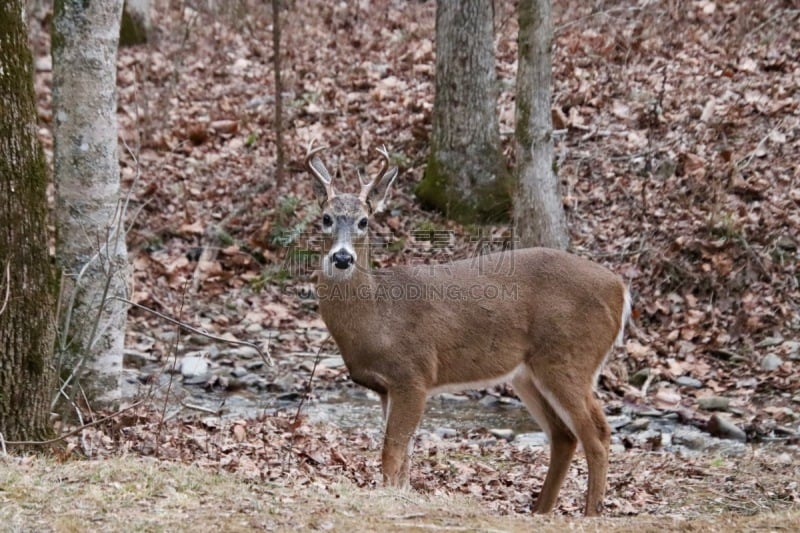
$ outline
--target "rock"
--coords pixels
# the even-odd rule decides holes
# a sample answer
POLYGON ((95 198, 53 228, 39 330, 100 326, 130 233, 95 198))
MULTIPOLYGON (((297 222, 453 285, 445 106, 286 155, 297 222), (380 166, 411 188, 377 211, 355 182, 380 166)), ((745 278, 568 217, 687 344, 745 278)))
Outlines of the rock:
POLYGON ((255 357, 259 357, 258 351, 254 348, 249 346, 238 346, 231 349, 221 351, 219 355, 234 358, 247 359, 251 359, 255 357))
POLYGON ((210 344, 214 341, 212 339, 206 336, 198 334, 193 333, 188 336, 187 340, 187 344, 191 345, 200 346, 205 346, 210 344))
POLYGON ((651 408, 647 408, 637 413, 639 416, 646 417, 660 417, 664 416, 664 412, 662 410, 651 408))
POLYGON ((756 344, 756 347, 759 348, 771 347, 779 345, 783 343, 784 341, 783 337, 779 336, 773 337, 768 337, 756 344))
POLYGON ((709 438, 698 430, 692 427, 676 427, 672 436, 672 441, 674 444, 681 445, 691 450, 704 450, 709 444, 709 438))
POLYGON ((763 358, 760 363, 761 368, 766 371, 772 371, 778 368, 784 361, 778 356, 774 354, 770 353, 763 358))
POLYGON ((650 419, 645 417, 639 417, 634 420, 629 424, 627 428, 631 431, 644 431, 649 427, 650 423, 650 419))
POLYGON ((443 402, 462 402, 469 401, 469 398, 467 396, 460 394, 456 394, 444 392, 437 395, 436 396, 437 399, 443 402))
POLYGON ((489 429, 489 433, 494 436, 500 439, 503 439, 510 442, 514 439, 515 435, 514 431, 512 429, 502 428, 492 428, 494 429, 489 429))
POLYGON ((231 375, 236 378, 241 378, 249 373, 247 368, 239 366, 237 366, 231 371, 231 375))
POLYGON ((442 427, 435 429, 434 434, 442 439, 451 439, 457 437, 458 433, 455 429, 447 427, 442 427))
POLYGON ((180 372, 184 379, 189 379, 201 377, 207 377, 209 373, 209 364, 208 360, 202 357, 192 356, 187 356, 182 359, 180 366, 180 372))
POLYGON ((251 371, 253 370, 257 370, 263 368, 265 364, 262 360, 258 359, 258 360, 251 361, 245 364, 245 368, 251 371))
POLYGON ((632 434, 632 437, 640 443, 640 447, 650 450, 660 449, 664 447, 664 437, 665 433, 659 429, 652 429, 652 428, 638 433, 632 434))
POLYGON ((630 424, 632 419, 626 415, 620 415, 618 416, 607 416, 607 421, 613 430, 618 430, 630 424))
POLYGON ((625 453, 626 449, 624 445, 620 443, 612 443, 609 448, 609 452, 612 456, 616 455, 620 455, 624 453, 625 453))
POLYGON ((663 387, 656 392, 654 396, 654 404, 660 408, 665 409, 673 409, 679 406, 682 398, 681 394, 671 388, 663 387))
POLYGON ((298 401, 302 398, 302 394, 297 392, 288 392, 283 394, 279 394, 276 398, 276 401, 281 402, 291 402, 293 403, 298 401))
POLYGON ((730 401, 728 398, 717 396, 709 396, 698 398, 697 401, 698 405, 701 409, 709 411, 726 411, 729 409, 730 401))
POLYGON ((123 354, 123 367, 130 368, 140 369, 153 361, 151 357, 146 353, 145 353, 130 349, 124 349, 123 354))
POLYGON ((517 435, 514 441, 515 446, 520 449, 531 447, 543 447, 548 445, 548 439, 546 433, 542 432, 532 432, 528 433, 521 433, 517 435))
POLYGON ((258 336, 262 333, 264 328, 261 324, 255 323, 251 323, 246 326, 244 331, 250 338, 258 336))
POLYGON ((711 416, 706 426, 706 430, 713 436, 725 439, 734 440, 741 442, 746 442, 747 438, 745 432, 725 417, 716 414, 711 416))
POLYGON ((319 365, 326 368, 335 369, 344 367, 344 360, 340 357, 331 357, 325 358, 320 360, 319 365))
POLYGON ((699 380, 689 376, 681 376, 675 379, 675 383, 680 386, 694 388, 701 388, 703 383, 699 380))
POLYGON ((800 341, 787 341, 782 344, 782 348, 785 350, 788 355, 789 360, 800 360, 800 341))
POLYGON ((486 394, 484 397, 479 400, 479 404, 485 407, 494 407, 498 406, 501 402, 498 398, 490 394, 486 394))

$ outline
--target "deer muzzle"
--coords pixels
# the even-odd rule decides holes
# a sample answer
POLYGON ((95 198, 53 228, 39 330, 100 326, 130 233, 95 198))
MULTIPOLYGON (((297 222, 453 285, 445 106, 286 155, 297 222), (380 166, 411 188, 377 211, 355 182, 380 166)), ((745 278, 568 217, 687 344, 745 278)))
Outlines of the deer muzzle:
POLYGON ((355 259, 353 255, 345 249, 342 248, 332 254, 331 258, 335 267, 339 269, 344 270, 348 269, 355 261, 355 259))

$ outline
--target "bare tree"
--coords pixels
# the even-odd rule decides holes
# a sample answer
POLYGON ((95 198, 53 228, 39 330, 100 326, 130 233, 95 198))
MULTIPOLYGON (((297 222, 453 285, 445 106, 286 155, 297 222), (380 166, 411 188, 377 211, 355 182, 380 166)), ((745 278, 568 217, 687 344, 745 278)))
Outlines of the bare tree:
POLYGON ((124 303, 108 297, 125 297, 129 270, 119 202, 119 167, 117 153, 116 85, 116 60, 123 0, 99 0, 88 2, 56 0, 52 43, 53 67, 54 165, 56 188, 57 262, 63 270, 61 318, 59 325, 59 348, 65 368, 72 372, 69 378, 71 386, 80 385, 93 405, 110 405, 119 398, 126 308, 124 303))
POLYGON ((465 222, 506 219, 510 208, 510 182, 508 169, 500 149, 499 128, 496 107, 497 95, 493 27, 493 5, 491 0, 441 0, 437 2, 436 23, 436 72, 431 151, 424 176, 415 191, 423 204, 442 211, 449 217, 465 222))
POLYGON ((0 436, 7 440, 41 440, 50 436, 50 404, 55 384, 55 368, 53 359, 54 323, 57 283, 48 252, 48 211, 46 195, 47 177, 45 160, 37 137, 32 55, 28 47, 27 34, 23 19, 23 0, 12 0, 0 3, 0 124, 0 252, 0 436))
POLYGON ((557 179, 553 169, 553 148, 551 106, 551 69, 552 21, 550 0, 520 0, 518 8, 519 29, 518 46, 518 64, 516 90, 516 168, 517 191, 514 208, 514 222, 521 246, 543 246, 564 249, 568 246, 569 240, 557 179))

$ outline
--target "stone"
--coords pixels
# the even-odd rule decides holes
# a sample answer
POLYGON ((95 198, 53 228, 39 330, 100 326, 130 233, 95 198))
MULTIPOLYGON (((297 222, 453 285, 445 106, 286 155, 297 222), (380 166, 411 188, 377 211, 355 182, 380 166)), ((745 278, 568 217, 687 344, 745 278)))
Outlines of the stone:
POLYGON ((201 377, 206 377, 209 373, 209 364, 208 360, 202 357, 192 356, 186 356, 181 361, 180 368, 180 372, 184 379, 189 379, 201 377))
POLYGON ((709 438, 698 430, 692 427, 677 427, 673 433, 672 437, 672 441, 674 444, 683 446, 691 450, 704 450, 709 444, 709 438))
POLYGON ((455 429, 447 427, 440 427, 435 430, 434 433, 437 436, 442 439, 451 439, 457 437, 458 433, 455 429))
POLYGON ((800 360, 800 341, 785 341, 781 347, 787 352, 789 360, 800 360))
POLYGON ((241 378, 249 373, 248 369, 244 367, 238 366, 231 371, 231 375, 236 378, 241 378))
POLYGON ((251 370, 249 371, 256 370, 263 368, 265 364, 263 360, 259 359, 248 362, 244 365, 246 369, 251 370))
POLYGON ((618 416, 607 416, 607 421, 610 427, 615 431, 627 426, 631 423, 631 418, 626 415, 620 415, 618 416))
POLYGON ((763 348, 776 346, 782 344, 784 341, 783 337, 779 336, 773 337, 768 337, 756 344, 756 348, 763 348))
POLYGON ((777 369, 784 361, 778 356, 774 354, 768 354, 761 360, 760 365, 761 368, 766 371, 772 371, 777 369))
POLYGON ((546 433, 542 432, 532 432, 528 433, 521 433, 517 435, 514 441, 515 446, 520 449, 531 447, 543 447, 548 445, 548 439, 546 433))
POLYGON ((436 399, 445 402, 463 402, 471 400, 466 396, 462 394, 456 394, 450 393, 444 392, 446 393, 441 393, 435 396, 436 399))
POLYGON ((153 359, 146 353, 130 349, 125 349, 123 352, 123 367, 130 368, 140 369, 148 364, 153 362, 153 359))
POLYGON ((701 388, 703 383, 699 380, 689 376, 681 376, 675 379, 675 383, 680 386, 694 388, 701 388))
POLYGON ((650 419, 646 417, 640 417, 633 420, 627 427, 628 430, 633 431, 643 431, 649 428, 650 423, 650 419))
POLYGON ((724 439, 735 440, 741 442, 746 442, 747 438, 746 433, 732 422, 725 417, 714 413, 710 418, 706 425, 706 429, 708 433, 716 437, 724 439))
POLYGON ((510 442, 514 439, 515 435, 514 431, 512 429, 502 428, 492 428, 494 429, 489 429, 489 433, 499 439, 502 439, 510 442))
POLYGON ((708 396, 696 399, 698 404, 701 409, 709 411, 727 411, 730 405, 730 401, 728 398, 717 396, 708 396))
POLYGON ((344 360, 340 357, 330 357, 328 358, 324 358, 319 361, 319 366, 332 369, 335 369, 344 367, 344 360))

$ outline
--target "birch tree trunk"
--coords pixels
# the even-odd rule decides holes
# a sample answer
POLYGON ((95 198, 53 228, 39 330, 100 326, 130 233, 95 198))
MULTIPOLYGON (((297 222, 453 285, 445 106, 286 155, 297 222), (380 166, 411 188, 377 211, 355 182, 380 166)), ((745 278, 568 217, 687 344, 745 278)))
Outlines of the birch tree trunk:
POLYGON ((416 190, 416 194, 424 205, 442 211, 451 218, 465 222, 509 219, 511 185, 509 172, 500 148, 499 128, 496 107, 497 95, 493 27, 493 6, 491 0, 438 0, 436 15, 436 68, 431 150, 425 173, 416 190))
POLYGON ((559 189, 559 183, 553 169, 553 148, 551 106, 551 68, 552 22, 550 0, 520 0, 518 8, 519 29, 515 129, 517 167, 516 171, 517 191, 514 208, 514 223, 521 246, 541 246, 564 249, 569 245, 569 239, 559 189))
POLYGON ((120 205, 119 165, 117 155, 116 84, 116 60, 123 0, 56 0, 52 44, 53 66, 54 160, 56 190, 57 260, 64 273, 58 338, 62 359, 62 377, 71 373, 71 386, 79 385, 93 406, 111 406, 119 399, 126 312, 125 303, 107 299, 112 296, 125 297, 129 270, 120 205))
POLYGON ((47 178, 45 161, 36 133, 36 116, 33 77, 33 63, 23 19, 23 0, 0 1, 0 432, 5 440, 44 440, 50 436, 50 402, 55 393, 55 365, 53 354, 55 303, 57 291, 57 282, 48 252, 48 211, 46 194, 47 178))

